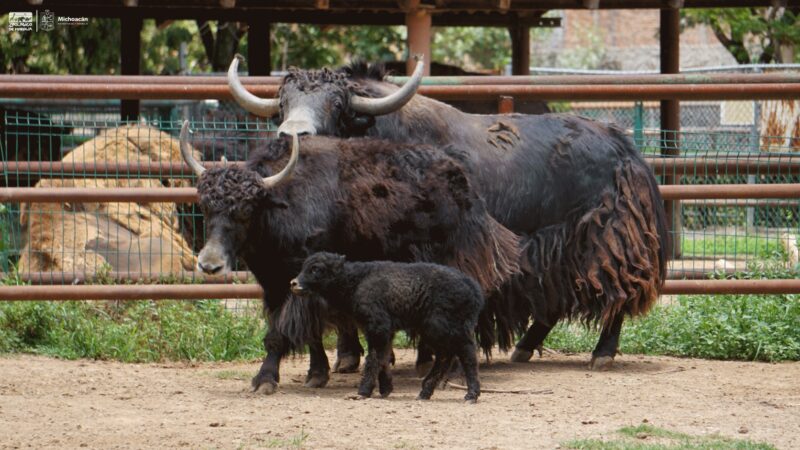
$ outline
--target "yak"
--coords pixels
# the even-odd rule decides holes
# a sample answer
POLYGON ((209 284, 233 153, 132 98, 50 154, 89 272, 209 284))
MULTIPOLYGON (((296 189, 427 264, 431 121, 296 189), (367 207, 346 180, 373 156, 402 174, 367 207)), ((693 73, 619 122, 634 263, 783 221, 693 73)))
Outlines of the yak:
MULTIPOLYGON (((381 66, 357 62, 337 70, 292 70, 283 80, 277 99, 262 99, 246 91, 237 78, 237 59, 233 59, 227 76, 235 100, 249 112, 268 117, 277 115, 279 134, 290 133, 341 136, 369 136, 405 143, 424 143, 435 146, 452 145, 465 151, 464 162, 471 167, 470 178, 495 220, 524 238, 530 270, 507 289, 505 295, 515 297, 504 302, 515 307, 497 319, 500 349, 510 349, 515 334, 523 335, 510 358, 516 362, 528 361, 558 320, 576 318, 590 325, 599 325, 601 333, 589 364, 590 369, 608 369, 614 362, 624 317, 645 314, 655 302, 665 279, 668 258, 669 238, 663 202, 654 176, 628 136, 617 127, 573 115, 561 114, 525 115, 477 115, 464 113, 446 104, 414 93, 421 82, 424 64, 420 58, 410 79, 400 88, 384 80, 385 73, 381 66)), ((418 363, 429 361, 429 356, 420 353, 418 363)))
POLYGON ((306 259, 300 273, 290 283, 292 292, 300 297, 310 292, 319 293, 322 297, 294 300, 325 302, 324 306, 313 310, 324 311, 329 308, 349 314, 364 331, 368 346, 368 352, 362 378, 356 399, 370 398, 378 380, 380 396, 387 397, 393 389, 390 361, 393 336, 398 330, 406 330, 426 341, 433 350, 436 361, 423 380, 418 400, 429 400, 437 384, 443 380, 456 357, 460 363, 467 383, 466 402, 475 403, 480 395, 476 349, 473 334, 484 306, 484 299, 480 288, 474 280, 454 268, 428 263, 402 263, 387 261, 349 262, 344 256, 320 251, 306 259))
MULTIPOLYGON (((195 159, 188 143, 188 121, 181 129, 181 155, 199 178, 197 185, 199 204, 205 220, 207 241, 198 256, 198 269, 210 274, 227 272, 238 258, 242 258, 264 290, 263 301, 269 324, 264 343, 267 354, 259 371, 251 382, 255 390, 271 393, 277 388, 280 359, 296 347, 288 337, 296 326, 280 323, 278 319, 290 293, 290 280, 298 273, 305 258, 318 250, 343 254, 353 261, 384 260, 437 263, 452 266, 473 277, 485 292, 495 291, 520 270, 521 246, 517 236, 497 223, 488 213, 482 200, 471 186, 465 168, 452 149, 419 145, 399 144, 377 139, 343 139, 323 137, 285 138, 267 141, 252 153, 244 165, 232 164, 206 169, 195 159)), ((303 340, 308 343, 311 361, 306 383, 310 387, 323 387, 329 379, 329 364, 322 345, 322 325, 316 329, 303 324, 311 333, 303 340)), ((490 322, 479 326, 478 334, 481 347, 488 353, 494 343, 490 322)), ((350 318, 331 315, 331 322, 347 324, 346 329, 356 329, 350 318)), ((313 310, 299 315, 313 318, 313 310)), ((495 313, 487 309, 484 318, 495 313)))

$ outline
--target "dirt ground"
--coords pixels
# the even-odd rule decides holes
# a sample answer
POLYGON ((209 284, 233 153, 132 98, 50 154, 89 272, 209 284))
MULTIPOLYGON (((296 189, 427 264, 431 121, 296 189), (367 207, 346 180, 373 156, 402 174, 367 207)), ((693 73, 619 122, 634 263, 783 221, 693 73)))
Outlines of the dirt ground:
POLYGON ((301 386, 308 360, 301 356, 284 362, 279 392, 271 396, 251 394, 248 383, 260 363, 170 364, 137 365, 91 361, 65 361, 28 355, 0 357, 0 448, 152 448, 156 447, 219 448, 472 448, 477 449, 558 448, 559 444, 576 438, 611 438, 620 427, 647 422, 655 426, 696 435, 719 434, 734 438, 768 442, 786 450, 800 448, 800 363, 773 364, 712 361, 629 355, 619 356, 613 370, 599 373, 585 370, 588 355, 546 355, 526 364, 512 364, 499 354, 491 365, 480 367, 483 388, 531 390, 535 393, 510 394, 484 393, 476 406, 462 403, 463 391, 438 389, 430 402, 415 401, 420 381, 413 376, 413 352, 400 349, 395 373, 395 391, 388 399, 346 400, 355 390, 358 374, 333 374, 328 388, 311 389, 301 386))

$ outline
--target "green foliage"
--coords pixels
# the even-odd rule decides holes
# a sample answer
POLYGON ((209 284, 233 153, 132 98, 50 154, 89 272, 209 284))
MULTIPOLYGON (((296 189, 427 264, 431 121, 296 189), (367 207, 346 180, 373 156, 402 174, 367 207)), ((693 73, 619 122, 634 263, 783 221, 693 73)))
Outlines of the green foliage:
POLYGON ((0 16, 0 62, 4 73, 76 74, 114 74, 120 71, 119 49, 120 45, 120 30, 119 21, 114 19, 92 18, 88 26, 59 26, 49 32, 8 32, 8 15, 0 16))
MULTIPOLYGON (((627 321, 623 329, 620 348, 623 353, 654 354, 720 359, 774 361, 800 360, 800 297, 793 295, 703 295, 699 296, 680 296, 676 304, 668 305, 658 305, 645 317, 627 321)), ((559 324, 548 336, 545 346, 572 352, 590 352, 596 343, 598 335, 596 331, 576 324, 559 324)))
POLYGON ((219 301, 204 301, 193 303, 171 301, 112 303, 107 304, 83 302, 3 302, 0 307, 0 352, 32 352, 68 358, 114 359, 126 362, 146 362, 166 360, 224 360, 247 359, 263 356, 262 338, 263 330, 260 320, 252 316, 238 316, 226 310, 219 301))
POLYGON ((181 72, 179 51, 182 43, 187 43, 187 72, 204 72, 210 70, 210 66, 206 57, 205 51, 198 37, 198 28, 194 21, 185 20, 172 22, 163 27, 158 27, 154 20, 144 20, 142 34, 142 73, 150 75, 168 75, 177 74, 181 72))
POLYGON ((612 440, 586 439, 571 441, 561 445, 566 448, 585 450, 676 450, 680 449, 697 450, 772 450, 776 448, 769 444, 729 438, 717 435, 697 436, 672 431, 645 424, 634 427, 624 427, 616 432, 621 438, 612 440))
POLYGON ((800 8, 711 8, 707 9, 681 9, 685 25, 691 27, 700 24, 708 25, 721 43, 736 59, 740 64, 751 63, 766 63, 779 62, 790 63, 800 58, 800 8), (788 57, 782 54, 781 47, 787 50, 788 57))
POLYGON ((432 43, 433 60, 438 62, 461 67, 467 70, 491 70, 496 72, 501 71, 511 62, 511 43, 508 31, 504 28, 449 27, 444 28, 434 28, 432 43))

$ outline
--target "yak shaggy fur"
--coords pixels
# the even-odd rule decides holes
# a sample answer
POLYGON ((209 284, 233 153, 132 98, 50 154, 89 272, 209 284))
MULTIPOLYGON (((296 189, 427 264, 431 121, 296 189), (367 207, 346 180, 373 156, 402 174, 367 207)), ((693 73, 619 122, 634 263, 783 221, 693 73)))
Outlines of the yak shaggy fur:
POLYGON ((436 359, 433 367, 423 381, 419 399, 429 399, 438 383, 445 377, 450 368, 453 358, 458 358, 463 368, 468 388, 465 400, 475 402, 480 394, 477 358, 473 334, 484 302, 480 287, 473 279, 450 267, 426 263, 401 263, 385 261, 347 262, 344 256, 321 252, 311 256, 306 260, 300 273, 292 282, 293 290, 300 295, 308 291, 320 294, 324 300, 312 296, 310 300, 298 298, 293 302, 326 301, 331 309, 352 316, 364 333, 368 344, 368 352, 358 393, 363 398, 372 396, 377 380, 381 396, 387 397, 393 389, 390 367, 391 345, 395 333, 400 330, 407 330, 423 339, 432 349, 436 359))
MULTIPOLYGON (((193 251, 180 232, 176 205, 172 203, 42 203, 21 205, 20 219, 26 244, 21 253, 18 268, 19 272, 60 271, 75 273, 94 274, 104 269, 162 274, 192 270, 196 263, 193 251)), ((93 139, 74 149, 61 160, 66 163, 118 162, 141 163, 155 161, 182 162, 179 143, 168 135, 156 129, 135 125, 131 125, 104 131, 93 139)), ((36 184, 37 188, 79 187, 89 188, 140 187, 144 188, 187 187, 191 185, 186 179, 106 178, 74 178, 70 179, 43 179, 36 184)))
MULTIPOLYGON (((234 166, 211 168, 198 181, 198 193, 207 223, 217 217, 227 217, 247 232, 230 252, 243 258, 265 291, 265 308, 285 336, 292 336, 294 344, 321 338, 320 328, 299 336, 292 330, 309 329, 307 324, 276 320, 285 302, 291 277, 298 272, 304 259, 315 251, 330 251, 344 254, 352 260, 428 261, 455 267, 474 278, 486 292, 498 289, 519 271, 520 247, 518 237, 500 225, 487 213, 483 202, 471 186, 463 166, 443 149, 429 146, 399 144, 375 139, 338 139, 322 137, 302 137, 300 141, 300 158, 291 178, 283 184, 267 191, 260 179, 284 167, 289 159, 289 140, 275 139, 251 155, 244 167, 234 166)), ((308 318, 318 316, 312 310, 283 316, 308 318)), ((481 339, 491 346, 493 336, 481 339)))

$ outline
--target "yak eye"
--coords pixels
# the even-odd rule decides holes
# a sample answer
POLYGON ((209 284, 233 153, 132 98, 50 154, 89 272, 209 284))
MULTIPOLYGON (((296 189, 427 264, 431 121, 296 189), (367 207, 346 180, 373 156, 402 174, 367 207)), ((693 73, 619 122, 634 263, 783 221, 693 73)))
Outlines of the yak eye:
POLYGON ((335 109, 342 109, 343 105, 342 101, 337 99, 338 100, 334 100, 333 105, 335 109))

